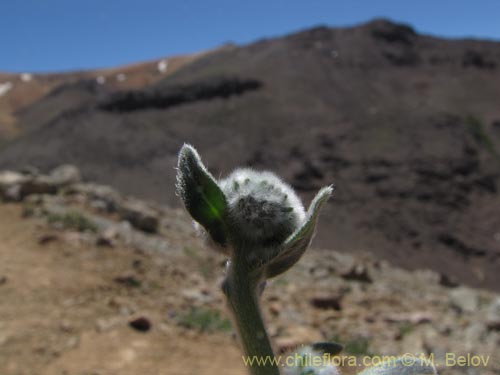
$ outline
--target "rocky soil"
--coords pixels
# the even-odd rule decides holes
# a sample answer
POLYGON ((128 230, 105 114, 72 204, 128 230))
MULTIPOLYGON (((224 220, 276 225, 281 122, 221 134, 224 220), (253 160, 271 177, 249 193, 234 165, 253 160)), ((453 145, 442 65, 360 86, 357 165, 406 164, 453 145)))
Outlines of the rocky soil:
MULTIPOLYGON (((0 374, 133 375, 246 374, 219 288, 224 270, 224 258, 209 250, 195 233, 185 212, 126 196, 109 187, 81 181, 79 170, 66 164, 43 176, 34 170, 0 173, 0 290, 0 374)), ((292 270, 269 283, 263 295, 263 310, 277 351, 284 352, 300 344, 331 340, 345 344, 344 355, 368 355, 433 354, 441 374, 500 374, 500 295, 490 291, 470 288, 429 269, 405 271, 371 255, 339 253, 330 249, 311 249, 292 270), (487 367, 447 367, 445 353, 491 356, 487 367)), ((344 374, 354 374, 357 368, 344 368, 344 374)))

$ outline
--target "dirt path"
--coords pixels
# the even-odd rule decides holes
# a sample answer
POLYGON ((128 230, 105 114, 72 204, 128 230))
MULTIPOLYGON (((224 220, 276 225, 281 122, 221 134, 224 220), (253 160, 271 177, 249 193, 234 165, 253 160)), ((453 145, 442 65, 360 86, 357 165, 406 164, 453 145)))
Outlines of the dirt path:
POLYGON ((176 269, 158 255, 142 254, 127 248, 107 248, 83 245, 59 238, 60 233, 43 245, 39 243, 40 237, 48 232, 31 220, 22 220, 20 206, 0 204, 0 277, 6 278, 0 288, 0 374, 53 375, 59 374, 80 375, 180 375, 205 374, 230 375, 245 374, 237 347, 229 333, 203 334, 181 328, 167 317, 166 311, 177 303, 175 299, 178 283, 171 274, 176 269), (136 272, 145 286, 136 290, 117 285, 115 277, 131 271, 131 264, 140 264, 144 272, 136 272), (128 323, 135 315, 146 316, 152 323, 152 329, 145 333, 130 328, 128 323))

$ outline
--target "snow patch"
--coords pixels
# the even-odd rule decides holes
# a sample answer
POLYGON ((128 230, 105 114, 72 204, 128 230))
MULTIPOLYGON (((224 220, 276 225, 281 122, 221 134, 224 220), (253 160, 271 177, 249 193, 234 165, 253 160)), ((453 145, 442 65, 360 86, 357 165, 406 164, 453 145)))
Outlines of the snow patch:
POLYGON ((121 73, 116 75, 116 79, 118 82, 122 82, 126 80, 127 77, 126 74, 121 73))
POLYGON ((96 82, 100 85, 104 84, 106 81, 106 77, 102 76, 98 76, 97 78, 96 76, 96 82))
POLYGON ((20 76, 21 81, 24 82, 30 82, 33 78, 32 74, 28 73, 22 73, 20 76))
POLYGON ((12 89, 13 85, 10 81, 9 82, 1 83, 0 84, 0 96, 2 96, 6 94, 12 89))
POLYGON ((157 67, 158 71, 161 73, 165 73, 167 71, 168 67, 168 61, 166 59, 162 59, 164 60, 159 61, 157 67))

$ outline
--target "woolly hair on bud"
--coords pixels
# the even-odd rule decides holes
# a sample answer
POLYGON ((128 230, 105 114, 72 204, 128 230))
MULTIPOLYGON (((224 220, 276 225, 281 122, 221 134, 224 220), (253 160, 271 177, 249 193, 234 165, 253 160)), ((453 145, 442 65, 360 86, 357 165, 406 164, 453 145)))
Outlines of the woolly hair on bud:
POLYGON ((238 233, 239 238, 232 240, 262 245, 279 244, 295 231, 305 219, 305 210, 299 198, 290 186, 273 173, 269 172, 260 172, 245 168, 236 170, 226 178, 221 180, 219 184, 227 200, 228 206, 228 220, 231 224, 233 233, 238 233))

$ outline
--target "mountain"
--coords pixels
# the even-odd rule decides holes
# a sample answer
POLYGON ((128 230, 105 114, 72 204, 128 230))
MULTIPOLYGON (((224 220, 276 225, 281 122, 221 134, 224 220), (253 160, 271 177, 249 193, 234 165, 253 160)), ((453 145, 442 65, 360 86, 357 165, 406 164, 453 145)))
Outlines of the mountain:
POLYGON ((293 185, 307 202, 321 186, 334 183, 337 190, 325 211, 314 246, 346 252, 370 252, 399 266, 410 268, 428 267, 442 273, 444 278, 454 278, 472 285, 500 289, 498 270, 500 266, 500 198, 498 189, 500 171, 500 42, 474 40, 450 40, 418 34, 411 27, 384 20, 376 20, 356 27, 338 29, 323 26, 278 38, 261 40, 246 46, 228 45, 193 59, 174 72, 149 84, 130 88, 99 83, 86 77, 63 83, 15 113, 17 134, 4 141, 0 153, 0 168, 19 168, 30 164, 46 171, 62 163, 76 164, 87 179, 113 185, 126 192, 175 206, 180 205, 173 191, 177 153, 184 141, 197 147, 212 172, 221 177, 239 165, 273 170, 293 185))
MULTIPOLYGON (((105 85, 107 89, 140 89, 152 84, 174 72, 185 64, 192 61, 204 53, 187 56, 178 56, 113 68, 88 71, 80 71, 64 73, 43 74, 21 73, 0 73, 0 140, 12 139, 21 133, 17 125, 19 113, 48 94, 52 95, 62 89, 72 85, 78 87, 81 82, 93 82, 99 85, 105 85)), ((51 108, 44 108, 46 116, 65 110, 66 101, 53 103, 51 108)), ((71 91, 74 95, 78 96, 78 89, 71 91)), ((75 99, 63 98, 70 101, 75 99)))

